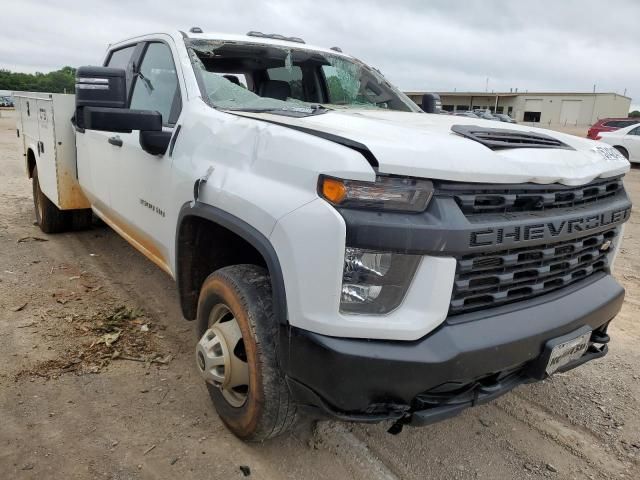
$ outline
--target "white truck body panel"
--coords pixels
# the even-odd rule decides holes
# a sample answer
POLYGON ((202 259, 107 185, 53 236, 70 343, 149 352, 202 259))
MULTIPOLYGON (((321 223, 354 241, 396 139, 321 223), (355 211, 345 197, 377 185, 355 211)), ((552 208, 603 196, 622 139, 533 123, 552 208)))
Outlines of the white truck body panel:
POLYGON ((90 208, 90 204, 77 180, 75 133, 71 121, 75 107, 75 95, 17 92, 14 95, 18 117, 17 122, 21 137, 21 141, 27 174, 30 175, 28 161, 29 152, 33 152, 38 170, 39 182, 43 192, 60 210, 90 208))
POLYGON ((574 148, 573 152, 565 150, 507 149, 500 151, 493 151, 480 144, 461 137, 450 130, 452 125, 480 125, 490 128, 496 128, 496 121, 432 114, 417 114, 408 112, 357 110, 333 111, 323 115, 301 118, 282 117, 267 113, 240 113, 248 117, 273 121, 283 124, 313 129, 351 139, 367 145, 379 162, 379 172, 382 173, 467 182, 514 183, 561 183, 567 185, 581 185, 600 177, 609 177, 627 172, 630 164, 621 156, 616 160, 607 159, 595 148, 598 142, 552 131, 519 125, 509 125, 510 130, 543 133, 558 139, 574 148))

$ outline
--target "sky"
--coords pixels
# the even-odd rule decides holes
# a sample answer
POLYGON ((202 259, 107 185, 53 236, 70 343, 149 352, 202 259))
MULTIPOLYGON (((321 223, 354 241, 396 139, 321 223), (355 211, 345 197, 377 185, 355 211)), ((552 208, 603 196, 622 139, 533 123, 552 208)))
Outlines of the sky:
POLYGON ((302 37, 312 45, 339 46, 345 51, 380 69, 390 81, 405 91, 485 91, 488 82, 488 91, 508 91, 512 88, 522 91, 586 91, 615 92, 632 97, 632 109, 640 109, 640 38, 638 34, 640 0, 367 0, 172 0, 3 0, 0 10, 0 68, 29 72, 54 70, 66 65, 77 66, 101 63, 108 44, 139 34, 176 29, 186 30, 195 25, 211 32, 243 33, 252 30, 302 37))

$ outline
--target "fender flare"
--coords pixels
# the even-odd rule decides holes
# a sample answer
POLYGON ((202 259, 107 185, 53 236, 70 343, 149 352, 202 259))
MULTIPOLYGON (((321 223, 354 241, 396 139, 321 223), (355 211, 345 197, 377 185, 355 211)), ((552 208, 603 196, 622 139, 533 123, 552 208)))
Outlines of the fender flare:
POLYGON ((175 247, 176 269, 176 281, 178 285, 178 291, 181 292, 181 276, 177 265, 180 260, 180 250, 181 246, 179 241, 180 231, 184 220, 189 217, 199 217, 213 222, 227 229, 242 238, 255 248, 264 258, 271 280, 272 287, 273 309, 280 325, 288 325, 288 314, 283 273, 277 254, 269 239, 256 229, 241 219, 225 211, 213 206, 199 202, 195 202, 192 207, 192 202, 187 202, 180 208, 176 230, 176 243, 175 247))

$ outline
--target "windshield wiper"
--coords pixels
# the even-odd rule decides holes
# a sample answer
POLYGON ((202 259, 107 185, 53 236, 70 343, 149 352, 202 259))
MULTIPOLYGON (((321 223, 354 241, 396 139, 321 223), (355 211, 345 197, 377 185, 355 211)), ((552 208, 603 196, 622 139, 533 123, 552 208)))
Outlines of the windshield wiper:
POLYGON ((228 108, 220 107, 221 109, 229 111, 240 112, 249 112, 254 113, 267 112, 271 112, 288 111, 289 109, 278 107, 254 107, 228 108))
POLYGON ((331 109, 326 107, 326 106, 319 104, 313 104, 315 105, 311 105, 310 107, 313 111, 315 113, 325 112, 331 110, 331 109))
POLYGON ((269 113, 293 116, 301 116, 322 114, 331 110, 321 105, 313 105, 309 107, 261 107, 225 108, 221 109, 234 112, 265 113, 269 113))

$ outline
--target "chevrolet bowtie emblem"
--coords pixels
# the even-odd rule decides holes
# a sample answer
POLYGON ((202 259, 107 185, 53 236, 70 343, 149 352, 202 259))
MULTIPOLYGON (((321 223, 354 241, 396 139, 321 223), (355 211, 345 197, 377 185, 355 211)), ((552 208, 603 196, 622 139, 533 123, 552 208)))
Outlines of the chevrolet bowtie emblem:
POLYGON ((609 250, 610 247, 612 243, 611 240, 608 240, 604 242, 600 248, 600 251, 604 252, 609 250))

